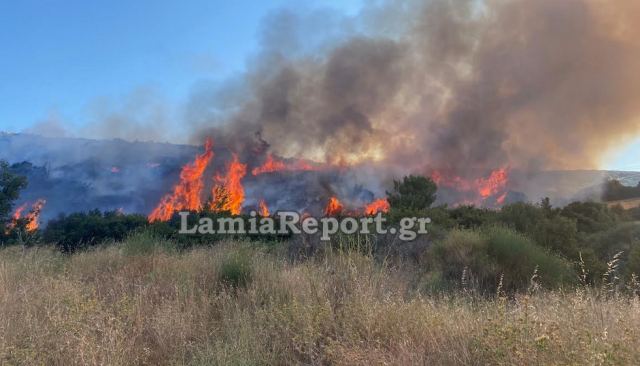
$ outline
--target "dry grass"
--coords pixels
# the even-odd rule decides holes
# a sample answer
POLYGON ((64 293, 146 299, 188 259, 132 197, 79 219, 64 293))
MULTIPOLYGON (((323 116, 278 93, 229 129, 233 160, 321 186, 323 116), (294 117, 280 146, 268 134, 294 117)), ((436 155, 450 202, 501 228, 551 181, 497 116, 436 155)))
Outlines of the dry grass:
POLYGON ((0 364, 90 365, 175 364, 203 365, 208 364, 343 364, 348 365, 447 364, 640 364, 640 304, 638 299, 615 296, 605 299, 579 292, 544 292, 509 300, 499 298, 482 300, 461 295, 437 298, 417 295, 411 291, 406 271, 379 267, 371 258, 354 253, 339 255, 293 264, 260 249, 246 249, 246 244, 228 243, 217 247, 197 249, 180 254, 157 249, 150 253, 133 255, 116 246, 65 257, 50 249, 34 249, 23 253, 18 247, 0 250, 0 364), (250 282, 233 287, 221 280, 225 263, 241 255, 249 262, 250 282))

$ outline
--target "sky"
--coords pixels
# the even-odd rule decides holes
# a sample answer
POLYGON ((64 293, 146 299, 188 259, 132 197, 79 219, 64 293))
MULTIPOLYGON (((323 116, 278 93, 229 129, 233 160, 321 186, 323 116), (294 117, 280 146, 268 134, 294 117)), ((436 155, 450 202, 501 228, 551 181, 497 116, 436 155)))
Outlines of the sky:
MULTIPOLYGON (((301 1, 271 0, 237 0, 233 1, 211 0, 168 1, 164 0, 101 0, 97 1, 75 0, 19 0, 21 1, 0 1, 0 130, 18 132, 27 129, 35 123, 53 116, 71 126, 81 126, 89 117, 88 106, 101 98, 122 99, 141 88, 153 90, 174 105, 186 100, 193 85, 202 79, 221 80, 243 71, 246 60, 257 47, 261 19, 275 10, 300 6, 301 1)), ((361 0, 305 0, 304 5, 310 7, 331 7, 347 13, 357 13, 361 0)))
MULTIPOLYGON (((211 0, 170 1, 164 0, 96 0, 21 0, 0 2, 0 131, 19 132, 24 131, 39 132, 30 128, 36 123, 53 118, 63 122, 65 128, 72 130, 87 124, 92 118, 93 105, 102 100, 127 100, 139 90, 151 90, 171 106, 184 104, 194 86, 201 80, 223 80, 243 71, 247 60, 257 48, 261 20, 271 12, 284 7, 300 7, 301 0, 239 0, 233 1, 211 0)), ((619 149, 610 152, 603 157, 601 169, 640 170, 640 139, 621 142, 619 149)), ((363 0, 304 0, 306 7, 330 7, 348 14, 357 14, 363 0)))

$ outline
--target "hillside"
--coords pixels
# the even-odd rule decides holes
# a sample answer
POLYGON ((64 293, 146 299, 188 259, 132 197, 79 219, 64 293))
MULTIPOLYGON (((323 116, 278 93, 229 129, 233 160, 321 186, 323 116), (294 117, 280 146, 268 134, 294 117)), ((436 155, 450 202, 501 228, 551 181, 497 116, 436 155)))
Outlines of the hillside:
MULTIPOLYGON (((0 158, 16 165, 15 171, 28 177, 29 185, 22 195, 18 203, 35 201, 39 198, 47 198, 47 205, 42 216, 45 221, 62 213, 95 209, 108 210, 122 209, 126 212, 147 214, 178 179, 181 166, 190 161, 199 150, 196 146, 148 142, 116 140, 95 140, 76 138, 50 138, 29 134, 11 134, 1 133, 0 138, 0 158)), ((514 170, 510 178, 511 201, 526 200, 536 201, 548 195, 557 206, 575 199, 600 199, 603 181, 614 178, 626 185, 635 185, 640 179, 640 172, 594 171, 550 171, 531 174, 514 170)), ((374 195, 362 187, 358 177, 361 173, 356 172, 352 174, 335 174, 330 177, 330 186, 317 176, 308 173, 266 176, 257 182, 248 176, 247 192, 266 196, 281 207, 292 208, 305 207, 316 201, 327 191, 341 191, 347 194, 370 198, 374 195), (282 196, 283 191, 290 192, 287 196, 282 196)), ((223 169, 225 160, 229 159, 230 151, 222 145, 214 148, 217 168, 223 169)), ((379 192, 384 193, 384 187, 378 187, 379 192)))

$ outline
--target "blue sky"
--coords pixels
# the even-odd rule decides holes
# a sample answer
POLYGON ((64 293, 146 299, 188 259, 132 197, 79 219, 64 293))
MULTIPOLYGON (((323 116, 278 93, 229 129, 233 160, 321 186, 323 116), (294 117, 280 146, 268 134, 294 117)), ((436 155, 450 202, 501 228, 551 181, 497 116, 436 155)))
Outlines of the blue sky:
MULTIPOLYGON (((201 80, 222 80, 242 71, 246 60, 256 50, 261 20, 267 14, 282 7, 329 7, 351 14, 356 14, 363 0, 270 0, 239 0, 233 1, 211 0, 168 1, 164 0, 96 0, 6 0, 0 2, 0 131, 19 132, 54 115, 71 129, 84 124, 91 118, 88 106, 99 98, 125 99, 137 89, 146 88, 158 93, 172 106, 179 106, 186 101, 194 85, 201 80)), ((639 139, 624 144, 603 158, 602 168, 639 170, 640 143, 639 139)))
MULTIPOLYGON (((170 1, 154 0, 101 0, 97 1, 75 0, 21 0, 0 2, 0 130, 18 132, 54 113, 67 124, 82 125, 87 118, 87 105, 97 98, 122 98, 139 88, 149 88, 157 91, 175 105, 186 99, 195 82, 204 79, 224 79, 243 70, 246 58, 256 49, 261 19, 270 12, 283 7, 295 7, 304 2, 278 0, 266 1, 237 0, 233 1, 211 0, 170 1)), ((361 0, 305 0, 305 6, 335 8, 346 13, 357 13, 361 0)))

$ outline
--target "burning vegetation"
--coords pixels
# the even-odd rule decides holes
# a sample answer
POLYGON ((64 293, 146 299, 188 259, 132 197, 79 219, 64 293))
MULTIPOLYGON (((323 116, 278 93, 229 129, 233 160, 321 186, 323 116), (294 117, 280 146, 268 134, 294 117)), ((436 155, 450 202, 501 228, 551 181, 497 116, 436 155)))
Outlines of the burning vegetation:
POLYGON ((487 205, 487 200, 493 198, 496 204, 501 205, 504 203, 508 192, 509 176, 509 169, 505 167, 491 171, 488 176, 474 179, 465 179, 459 176, 444 174, 442 172, 435 170, 431 173, 431 178, 438 186, 453 189, 461 194, 462 198, 459 203, 479 205, 487 205))
POLYGON ((246 173, 246 164, 239 163, 238 154, 233 154, 232 161, 228 164, 226 177, 217 176, 214 178, 215 182, 212 192, 212 199, 209 208, 215 212, 228 212, 234 215, 240 215, 245 196, 242 180, 246 173))
POLYGON ((166 221, 170 219, 175 212, 182 210, 191 210, 198 211, 202 209, 201 197, 201 193, 204 187, 203 175, 209 163, 213 157, 212 140, 208 139, 205 144, 205 152, 197 156, 194 162, 184 166, 180 174, 180 181, 174 188, 172 193, 163 197, 158 205, 149 216, 149 221, 166 221))
MULTIPOLYGON (((217 172, 213 173, 210 197, 207 204, 202 204, 202 197, 205 186, 204 176, 213 159, 214 154, 211 139, 208 139, 204 147, 206 151, 197 155, 194 161, 185 165, 182 169, 180 176, 180 180, 173 189, 172 193, 164 196, 154 210, 148 216, 149 222, 162 221, 168 221, 177 212, 182 210, 191 211, 202 211, 206 209, 212 212, 227 213, 234 215, 242 215, 246 196, 243 181, 247 175, 248 165, 240 161, 239 153, 231 153, 231 159, 226 165, 224 174, 217 172)), ((251 169, 253 180, 258 176, 268 174, 274 176, 286 171, 320 171, 319 167, 300 160, 290 163, 274 158, 271 154, 267 154, 262 164, 251 169)), ((357 214, 374 215, 379 212, 387 212, 390 204, 384 199, 376 199, 359 209, 355 208, 348 211, 357 214)), ((336 216, 347 212, 344 205, 337 196, 332 195, 327 200, 323 213, 328 216, 336 216)), ((260 197, 256 208, 259 215, 266 217, 270 215, 269 205, 266 199, 260 197)))
POLYGON ((25 215, 24 213, 28 206, 28 202, 23 204, 17 208, 12 215, 11 220, 7 225, 5 229, 5 233, 8 233, 12 230, 16 228, 21 220, 24 220, 25 224, 25 228, 27 232, 34 232, 38 229, 40 225, 39 220, 41 212, 46 203, 46 199, 39 199, 31 205, 31 209, 25 215))

